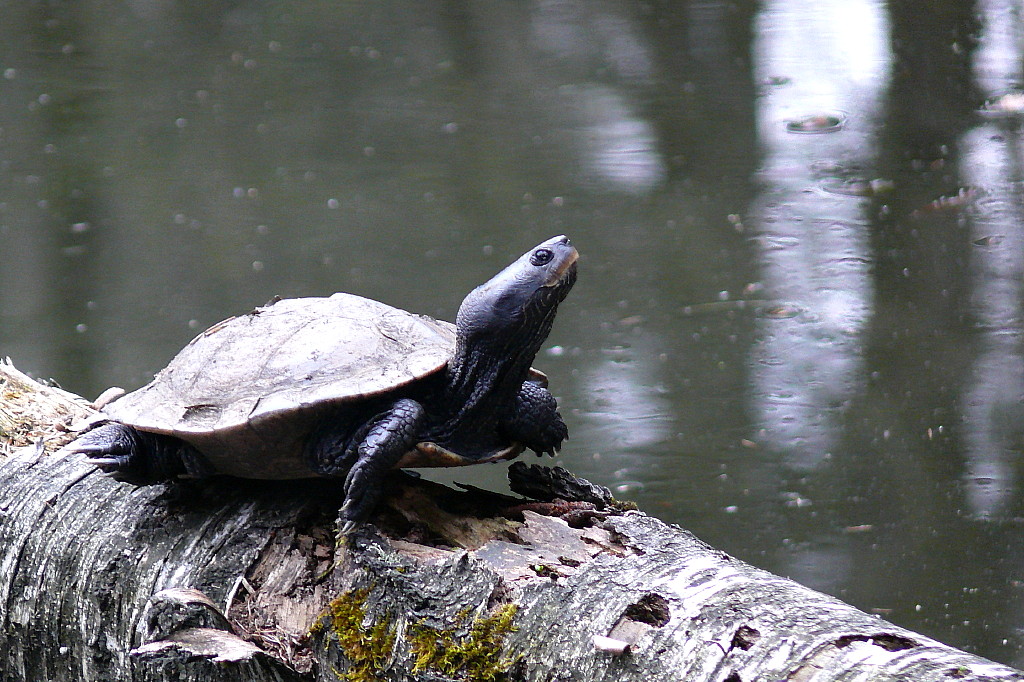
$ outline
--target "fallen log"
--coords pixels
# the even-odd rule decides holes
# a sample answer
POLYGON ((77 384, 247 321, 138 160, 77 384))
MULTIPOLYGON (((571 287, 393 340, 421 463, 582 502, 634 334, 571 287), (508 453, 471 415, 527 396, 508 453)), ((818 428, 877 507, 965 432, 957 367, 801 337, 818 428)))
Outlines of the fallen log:
POLYGON ((458 491, 396 472, 375 522, 336 542, 336 513, 342 498, 334 481, 262 482, 213 479, 137 488, 114 480, 60 448, 95 412, 84 399, 29 379, 8 364, 0 364, 0 672, 2 680, 216 681, 401 680, 714 680, 719 682, 861 680, 1024 680, 1024 673, 946 646, 732 558, 683 530, 612 502, 606 492, 560 471, 515 465, 516 489, 527 492, 533 500, 466 488, 458 491))

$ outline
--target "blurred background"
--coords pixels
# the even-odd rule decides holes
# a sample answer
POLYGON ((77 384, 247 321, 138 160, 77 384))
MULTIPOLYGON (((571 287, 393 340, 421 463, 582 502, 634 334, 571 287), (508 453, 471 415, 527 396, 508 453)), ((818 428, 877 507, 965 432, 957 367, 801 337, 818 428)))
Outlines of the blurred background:
MULTIPOLYGON (((24 370, 92 398, 112 384, 131 390, 147 382, 196 332, 272 298, 352 292, 451 321, 464 294, 540 240, 565 232, 581 251, 580 276, 537 363, 549 375, 572 435, 558 462, 746 561, 829 593, 892 621, 1002 662, 1024 666, 1024 505, 1021 476, 1024 376, 1022 341, 1024 28, 1020 5, 1007 0, 758 2, 589 0, 366 1, 0 0, 0 352, 24 370)), ((500 488, 504 465, 443 472, 439 477, 500 488)))

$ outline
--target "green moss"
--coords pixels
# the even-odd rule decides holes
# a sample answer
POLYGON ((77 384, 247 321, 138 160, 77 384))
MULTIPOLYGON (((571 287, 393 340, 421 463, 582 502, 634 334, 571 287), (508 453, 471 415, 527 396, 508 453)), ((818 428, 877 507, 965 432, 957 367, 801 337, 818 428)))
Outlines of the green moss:
POLYGON ((505 604, 490 616, 473 619, 467 630, 465 624, 469 617, 468 610, 460 614, 455 627, 448 629, 434 629, 422 624, 412 626, 408 635, 412 643, 412 649, 416 659, 412 674, 428 671, 438 672, 448 677, 483 682, 496 682, 505 678, 505 674, 515 661, 502 655, 503 642, 506 635, 516 630, 512 624, 517 608, 514 604, 505 604))
POLYGON ((639 510, 639 506, 634 501, 613 499, 610 506, 620 512, 639 510))
POLYGON ((393 650, 395 634, 387 617, 380 618, 368 628, 363 626, 366 616, 366 600, 370 590, 363 589, 347 592, 330 602, 322 618, 311 628, 311 632, 318 633, 328 626, 341 651, 351 664, 346 672, 334 671, 339 679, 354 682, 370 682, 377 679, 391 655, 393 650))
MULTIPOLYGON (((447 629, 435 629, 421 623, 411 626, 407 634, 415 657, 412 673, 434 672, 450 678, 482 682, 501 682, 515 660, 502 655, 505 636, 517 629, 511 624, 518 608, 513 604, 505 604, 487 617, 471 618, 471 610, 467 609, 458 615, 454 627, 447 629)), ((341 652, 349 662, 347 671, 333 670, 338 679, 348 682, 373 682, 381 677, 384 667, 393 655, 396 634, 390 617, 385 616, 366 626, 368 589, 347 592, 331 601, 320 619, 310 628, 313 635, 328 630, 328 642, 335 641, 341 652)))

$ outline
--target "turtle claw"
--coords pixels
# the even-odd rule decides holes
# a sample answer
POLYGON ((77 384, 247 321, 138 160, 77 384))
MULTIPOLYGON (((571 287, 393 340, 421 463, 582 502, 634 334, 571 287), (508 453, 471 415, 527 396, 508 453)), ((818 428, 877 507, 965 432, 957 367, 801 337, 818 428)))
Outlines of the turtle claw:
POLYGON ((91 453, 104 454, 110 452, 110 448, 106 446, 97 444, 82 444, 72 443, 68 449, 73 453, 90 455, 91 453))
POLYGON ((146 434, 130 426, 116 422, 107 422, 84 434, 76 441, 66 447, 69 451, 87 456, 86 462, 96 466, 105 473, 113 475, 115 479, 140 485, 158 482, 181 474, 186 468, 182 460, 183 445, 179 441, 155 434, 146 434))
POLYGON ((363 523, 374 509, 379 496, 372 493, 368 495, 359 490, 354 490, 350 488, 347 494, 347 498, 339 511, 339 534, 343 536, 349 535, 363 523))
POLYGON ((70 448, 71 452, 87 455, 86 462, 99 468, 105 473, 112 473, 127 467, 131 456, 131 451, 120 452, 109 446, 98 444, 80 444, 70 448))
POLYGON ((340 509, 338 515, 338 533, 340 537, 346 537, 351 535, 361 526, 365 523, 365 515, 361 510, 363 505, 359 504, 354 504, 355 501, 350 499, 345 502, 340 509))
POLYGON ((116 472, 130 467, 135 453, 135 442, 127 428, 121 424, 107 423, 85 434, 78 440, 68 446, 69 451, 87 456, 87 462, 98 467, 106 473, 116 472))
MULTIPOLYGON (((125 459, 116 457, 88 457, 85 462, 96 466, 106 473, 110 473, 121 469, 125 464, 125 459)), ((74 451, 81 453, 81 450, 74 451)))

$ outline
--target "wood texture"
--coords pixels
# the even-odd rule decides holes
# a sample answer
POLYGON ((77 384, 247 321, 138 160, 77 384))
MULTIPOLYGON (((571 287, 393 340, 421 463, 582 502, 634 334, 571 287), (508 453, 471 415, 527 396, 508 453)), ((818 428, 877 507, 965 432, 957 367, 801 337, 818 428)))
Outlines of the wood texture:
MULTIPOLYGON (((0 680, 220 681, 383 680, 686 680, 719 682, 861 680, 1024 680, 1022 672, 961 652, 729 557, 682 530, 641 513, 605 507, 599 488, 578 487, 590 502, 532 501, 469 489, 456 491, 397 473, 388 484, 387 501, 374 521, 343 543, 335 543, 334 524, 341 493, 332 481, 255 482, 221 479, 137 488, 110 479, 78 457, 56 451, 91 410, 83 399, 37 384, 3 364, 0 368, 0 423, 4 441, 0 469, 0 680)), ((545 477, 520 466, 518 475, 541 482, 533 494, 542 498, 545 477)))

